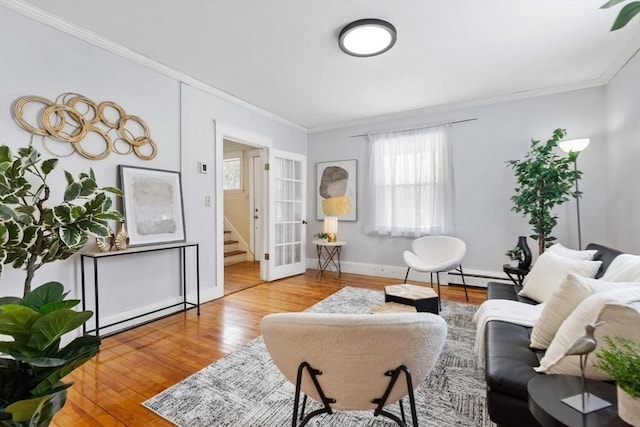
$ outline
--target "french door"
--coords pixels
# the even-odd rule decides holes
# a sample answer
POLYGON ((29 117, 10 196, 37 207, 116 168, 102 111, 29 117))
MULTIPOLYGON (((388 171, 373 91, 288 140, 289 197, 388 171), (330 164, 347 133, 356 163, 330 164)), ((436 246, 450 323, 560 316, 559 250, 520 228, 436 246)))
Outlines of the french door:
POLYGON ((269 149, 269 208, 268 271, 267 276, 269 281, 304 273, 306 269, 306 256, 305 252, 306 236, 306 156, 298 154, 273 149, 269 149))

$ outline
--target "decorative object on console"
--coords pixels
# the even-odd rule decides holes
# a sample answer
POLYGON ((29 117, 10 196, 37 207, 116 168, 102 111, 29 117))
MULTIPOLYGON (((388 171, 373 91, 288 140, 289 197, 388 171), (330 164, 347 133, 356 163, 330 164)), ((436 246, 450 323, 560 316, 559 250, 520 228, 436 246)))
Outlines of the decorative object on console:
MULTIPOLYGON (((589 138, 581 138, 583 139, 564 140, 559 142, 559 146, 561 150, 567 153, 576 152, 574 153, 579 153, 586 149, 590 142, 589 138)), ((579 199, 582 193, 579 191, 578 182, 580 180, 575 180, 575 189, 574 196, 576 200, 577 218, 578 244, 578 249, 581 250, 582 248, 581 223, 579 199)), ((577 154, 574 158, 574 171, 578 172, 577 165, 577 154)))
POLYGON ((100 253, 101 252, 109 252, 115 243, 115 236, 113 230, 108 226, 108 235, 104 237, 96 237, 96 245, 100 253))
POLYGON ((123 199, 124 212, 130 240, 130 246, 159 243, 177 242, 185 240, 185 229, 180 172, 120 165, 119 169, 121 186, 125 195, 123 199))
POLYGON ((607 346, 601 349, 597 354, 598 361, 595 363, 595 367, 605 372, 617 383, 618 411, 619 416, 625 421, 633 426, 640 426, 640 341, 635 341, 619 336, 612 337, 604 336, 607 346))
POLYGON ((58 96, 55 102, 41 96, 26 96, 17 100, 14 107, 14 115, 18 124, 24 129, 43 138, 43 144, 47 149, 46 136, 71 145, 72 149, 70 153, 58 157, 70 156, 74 151, 91 160, 100 160, 105 158, 112 152, 123 155, 133 153, 142 160, 151 160, 157 156, 157 147, 151 136, 150 131, 146 123, 138 116, 127 114, 121 106, 111 101, 105 101, 99 104, 80 94, 67 92, 58 96), (85 147, 94 145, 86 138, 90 135, 95 135, 103 141, 104 149, 98 152, 91 152, 85 147), (34 112, 25 112, 25 108, 31 104, 44 105, 45 109, 41 114, 34 112), (36 125, 31 124, 25 116, 29 117, 36 125), (40 121, 44 128, 37 127, 40 121), (118 148, 118 144, 123 145, 123 149, 118 148))
POLYGON ((320 232, 316 234, 313 236, 319 239, 323 242, 328 242, 329 240, 330 235, 326 232, 320 232))
POLYGON ((119 250, 124 250, 128 248, 130 239, 126 230, 125 226, 124 221, 120 221, 120 227, 114 239, 115 248, 119 250))
POLYGON ((527 270, 531 266, 532 256, 526 240, 528 238, 525 236, 519 236, 517 246, 515 246, 519 248, 522 255, 519 261, 518 268, 522 270, 527 270))
POLYGON ((565 353, 565 355, 578 355, 580 358, 580 365, 582 384, 582 393, 562 399, 562 402, 570 406, 583 414, 589 413, 612 405, 610 403, 588 392, 585 377, 585 372, 586 364, 589 354, 595 350, 597 345, 594 335, 595 329, 604 322, 594 323, 585 325, 585 335, 577 339, 574 343, 565 353))
POLYGON ((580 193, 571 190, 576 181, 581 177, 581 172, 571 167, 579 153, 572 151, 565 157, 554 154, 553 149, 566 134, 566 129, 556 129, 550 139, 545 143, 532 139, 530 149, 521 160, 512 160, 507 162, 508 166, 514 171, 516 182, 515 194, 511 198, 514 205, 511 210, 521 213, 529 219, 533 233, 530 237, 538 240, 538 253, 542 254, 545 250, 556 238, 550 234, 557 223, 557 216, 552 213, 554 207, 560 205, 568 200, 566 196, 580 197, 580 193))

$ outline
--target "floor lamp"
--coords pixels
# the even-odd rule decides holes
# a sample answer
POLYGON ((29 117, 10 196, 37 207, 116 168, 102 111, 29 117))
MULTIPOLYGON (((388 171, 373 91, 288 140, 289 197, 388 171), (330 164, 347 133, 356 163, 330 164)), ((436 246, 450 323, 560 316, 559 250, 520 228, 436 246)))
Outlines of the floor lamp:
MULTIPOLYGON (((580 138, 582 139, 577 139, 560 141, 558 145, 559 145, 560 149, 566 153, 572 152, 580 152, 587 148, 590 142, 590 138, 580 138)), ((581 250, 582 248, 581 227, 580 216, 580 212, 579 197, 576 196, 577 217, 578 237, 578 249, 581 250)), ((575 180, 575 186, 576 194, 579 190, 578 185, 579 180, 575 180)), ((574 170, 578 171, 577 170, 577 156, 574 162, 574 170)))

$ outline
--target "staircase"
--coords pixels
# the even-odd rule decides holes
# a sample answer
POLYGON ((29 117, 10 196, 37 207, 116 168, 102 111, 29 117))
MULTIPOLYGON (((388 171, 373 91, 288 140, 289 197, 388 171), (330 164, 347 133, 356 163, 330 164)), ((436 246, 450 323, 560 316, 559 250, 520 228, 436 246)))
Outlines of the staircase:
POLYGON ((247 251, 243 250, 238 247, 240 242, 235 237, 232 231, 228 230, 224 230, 224 264, 225 266, 243 262, 247 260, 247 251))

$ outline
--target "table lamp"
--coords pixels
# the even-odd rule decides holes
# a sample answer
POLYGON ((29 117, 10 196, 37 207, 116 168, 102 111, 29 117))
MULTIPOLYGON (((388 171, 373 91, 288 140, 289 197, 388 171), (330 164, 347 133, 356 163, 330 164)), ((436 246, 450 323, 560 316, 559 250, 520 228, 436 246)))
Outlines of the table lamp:
POLYGON ((351 213, 351 208, 350 199, 345 196, 335 197, 327 198, 322 200, 322 206, 325 217, 324 220, 324 232, 329 235, 328 242, 336 242, 338 229, 338 216, 347 215, 351 213))

